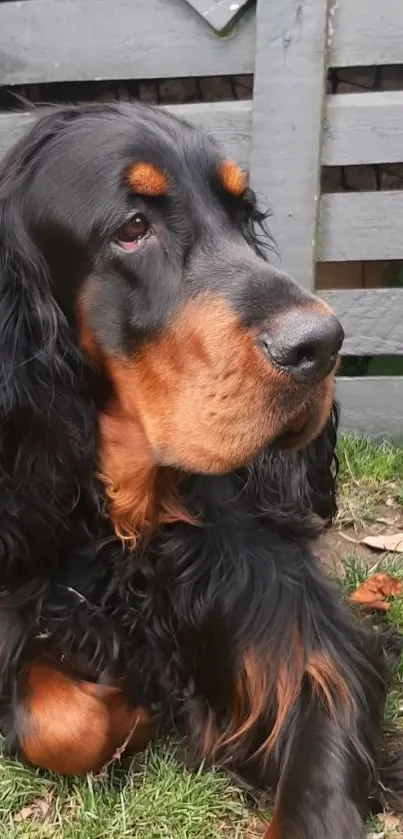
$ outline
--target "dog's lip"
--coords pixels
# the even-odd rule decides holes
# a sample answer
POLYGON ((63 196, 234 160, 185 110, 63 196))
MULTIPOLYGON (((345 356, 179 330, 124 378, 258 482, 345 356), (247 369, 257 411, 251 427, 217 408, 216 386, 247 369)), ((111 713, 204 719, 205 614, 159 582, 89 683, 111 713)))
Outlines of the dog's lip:
POLYGON ((305 405, 283 428, 280 435, 281 437, 285 436, 290 437, 295 436, 299 436, 305 428, 309 422, 311 418, 311 411, 308 406, 305 405))
POLYGON ((306 425, 309 420, 310 416, 309 410, 305 407, 286 425, 282 433, 283 434, 299 434, 303 429, 306 425))
POLYGON ((288 446, 291 445, 301 437, 302 437, 311 420, 311 412, 308 407, 305 407, 299 411, 297 415, 292 418, 282 429, 280 433, 276 437, 274 441, 275 445, 280 447, 284 444, 288 446))

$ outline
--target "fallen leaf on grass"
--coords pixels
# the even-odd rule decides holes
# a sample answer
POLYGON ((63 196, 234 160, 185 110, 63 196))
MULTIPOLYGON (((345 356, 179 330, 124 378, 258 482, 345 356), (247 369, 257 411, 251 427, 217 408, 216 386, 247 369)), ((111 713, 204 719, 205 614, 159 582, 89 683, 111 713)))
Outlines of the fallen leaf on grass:
POLYGON ((361 539, 361 544, 365 545, 373 549, 388 552, 403 552, 403 532, 398 532, 393 534, 386 534, 378 536, 367 536, 361 539))
POLYGON ((362 584, 361 583, 350 596, 350 601, 358 604, 366 610, 385 611, 389 610, 389 604, 386 599, 388 597, 394 597, 403 594, 403 582, 387 573, 378 573, 370 575, 362 584))
POLYGON ((24 807, 16 814, 12 817, 15 824, 17 824, 31 819, 31 820, 43 823, 45 822, 51 810, 53 802, 53 796, 50 792, 45 794, 43 797, 35 799, 28 805, 24 807))
POLYGON ((378 819, 384 826, 388 830, 393 830, 399 827, 401 823, 399 817, 394 815, 390 813, 386 813, 378 815, 378 819))

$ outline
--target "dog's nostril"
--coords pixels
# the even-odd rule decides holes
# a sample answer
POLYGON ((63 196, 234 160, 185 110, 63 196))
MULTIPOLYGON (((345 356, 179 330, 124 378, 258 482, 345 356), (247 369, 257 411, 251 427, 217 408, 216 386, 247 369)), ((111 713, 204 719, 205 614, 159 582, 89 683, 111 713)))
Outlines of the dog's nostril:
POLYGON ((278 319, 272 333, 266 333, 260 337, 265 352, 274 365, 283 369, 299 381, 306 381, 323 378, 329 373, 334 366, 344 338, 344 332, 338 320, 331 314, 300 309, 292 311, 278 319))
POLYGON ((301 364, 305 362, 309 362, 314 361, 315 357, 315 348, 309 345, 299 347, 296 351, 296 355, 295 360, 296 364, 301 364))

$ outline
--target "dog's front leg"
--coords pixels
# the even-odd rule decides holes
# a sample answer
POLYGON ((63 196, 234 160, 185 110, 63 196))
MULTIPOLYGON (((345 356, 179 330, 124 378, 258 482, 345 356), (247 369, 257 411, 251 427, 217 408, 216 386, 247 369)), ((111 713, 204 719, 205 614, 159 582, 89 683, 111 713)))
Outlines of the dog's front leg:
POLYGON ((352 733, 336 719, 331 719, 324 709, 312 706, 301 713, 293 726, 294 730, 284 751, 276 797, 273 818, 264 839, 363 839, 365 833, 364 824, 367 811, 368 787, 370 773, 368 767, 358 755, 354 746, 352 733))

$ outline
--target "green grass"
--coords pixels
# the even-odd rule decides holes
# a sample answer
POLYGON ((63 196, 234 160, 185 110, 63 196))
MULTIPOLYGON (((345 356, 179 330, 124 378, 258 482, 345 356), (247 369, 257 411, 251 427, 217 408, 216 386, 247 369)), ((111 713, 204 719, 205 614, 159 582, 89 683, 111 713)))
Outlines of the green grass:
MULTIPOLYGON (((342 527, 359 524, 365 528, 365 523, 375 521, 380 513, 385 517, 396 518, 397 522, 393 529, 402 530, 403 496, 403 448, 386 443, 375 445, 367 439, 346 435, 339 441, 338 454, 340 463, 339 480, 339 504, 340 508, 339 523, 342 527)), ((403 728, 403 655, 398 666, 394 685, 388 696, 385 714, 388 723, 403 728)), ((368 574, 368 564, 354 552, 344 557, 343 587, 347 595, 365 580, 368 574)), ((386 572, 403 580, 403 562, 401 554, 373 555, 373 562, 377 572, 386 572)), ((402 839, 403 833, 401 829, 389 830, 378 819, 373 819, 368 826, 368 834, 380 835, 384 839, 402 839)), ((389 610, 385 619, 399 627, 403 633, 403 598, 390 599, 389 610)))
POLYGON ((399 447, 387 442, 382 442, 378 444, 371 442, 368 438, 345 434, 341 437, 338 446, 338 454, 340 463, 339 480, 342 485, 360 482, 371 485, 378 485, 383 482, 403 481, 403 448, 399 447))
POLYGON ((373 521, 376 517, 377 510, 382 503, 393 507, 396 504, 403 504, 403 448, 384 442, 375 445, 366 438, 361 438, 351 435, 345 435, 339 440, 338 453, 340 465, 339 478, 339 496, 340 516, 339 521, 343 524, 360 524, 364 521, 373 521))
MULTIPOLYGON (((403 728, 403 656, 401 656, 396 673, 395 683, 388 697, 386 712, 386 718, 388 722, 403 728)), ((347 595, 356 589, 366 578, 368 574, 366 564, 354 554, 350 554, 344 560, 344 576, 342 581, 347 595)), ((403 563, 401 554, 386 554, 379 562, 376 569, 377 574, 384 572, 403 580, 403 563)), ((386 616, 388 622, 396 626, 403 634, 403 598, 390 598, 389 609, 386 616)))
MULTIPOLYGON (((261 824, 248 812, 243 796, 226 777, 214 772, 189 773, 176 761, 173 748, 163 744, 149 750, 129 766, 115 766, 105 778, 64 779, 44 772, 34 771, 16 762, 0 759, 0 839, 128 839, 258 839, 263 833, 261 824)), ((403 503, 403 450, 386 444, 375 446, 367 442, 347 435, 339 443, 340 474, 339 481, 342 525, 376 519, 378 506, 386 503, 394 515, 403 503)), ((364 580, 367 572, 365 564, 352 553, 345 561, 343 583, 347 594, 364 580)), ((403 660, 388 705, 388 718, 400 723, 403 719, 403 660)), ((378 568, 403 577, 403 564, 399 556, 382 557, 378 568)), ((388 619, 397 622, 403 630, 403 599, 396 599, 391 604, 388 619)), ((382 832, 385 828, 376 820, 367 828, 371 832, 382 832)), ((385 837, 398 836, 384 832, 385 837)))
POLYGON ((124 770, 117 766, 106 778, 97 780, 90 776, 83 779, 65 779, 45 773, 35 772, 15 762, 3 760, 0 766, 0 836, 35 839, 50 837, 57 839, 141 839, 218 839, 224 835, 241 836, 246 824, 248 814, 240 794, 224 776, 214 772, 190 774, 176 761, 171 747, 161 746, 159 750, 149 749, 143 758, 124 770), (38 800, 44 802, 45 812, 41 816, 38 800))
POLYGON ((344 590, 347 596, 355 590, 364 581, 367 576, 367 569, 365 563, 356 556, 355 552, 347 555, 344 560, 344 565, 342 582, 344 590))

